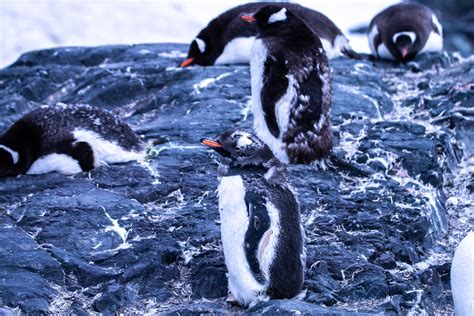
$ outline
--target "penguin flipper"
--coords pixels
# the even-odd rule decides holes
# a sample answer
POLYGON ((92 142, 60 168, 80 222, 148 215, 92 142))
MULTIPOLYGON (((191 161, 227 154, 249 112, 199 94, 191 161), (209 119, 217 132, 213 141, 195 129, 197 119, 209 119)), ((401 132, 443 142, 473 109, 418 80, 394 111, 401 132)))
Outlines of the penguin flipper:
POLYGON ((269 55, 265 61, 263 75, 263 86, 261 92, 261 99, 262 109, 264 113, 266 123, 270 132, 271 132, 274 137, 278 138, 280 133, 275 111, 277 102, 286 94, 289 82, 287 76, 288 70, 283 55, 275 56, 269 55))
POLYGON ((364 170, 357 166, 345 160, 340 158, 333 153, 329 154, 329 159, 332 165, 336 167, 341 169, 346 170, 358 176, 364 177, 368 177, 372 174, 371 173, 365 170, 364 170))
POLYGON ((247 206, 249 221, 246 234, 245 233, 246 256, 250 269, 255 278, 259 282, 264 282, 265 278, 258 258, 259 246, 264 238, 269 237, 266 233, 271 230, 270 225, 270 218, 266 206, 266 201, 262 196, 252 191, 248 191, 245 196, 245 202, 247 206))
POLYGON ((75 142, 70 145, 70 147, 63 153, 67 154, 76 160, 77 160, 82 170, 87 172, 94 168, 94 156, 93 151, 89 143, 85 142, 75 142))

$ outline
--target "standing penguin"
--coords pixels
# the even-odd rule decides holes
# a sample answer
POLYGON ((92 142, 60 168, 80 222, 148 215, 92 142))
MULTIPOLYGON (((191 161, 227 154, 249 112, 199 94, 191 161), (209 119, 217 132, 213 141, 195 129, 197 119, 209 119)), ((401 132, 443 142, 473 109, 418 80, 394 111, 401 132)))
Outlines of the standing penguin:
POLYGON ((0 138, 0 177, 16 176, 20 174, 41 174, 56 171, 66 174, 72 174, 84 171, 88 171, 103 164, 127 162, 133 160, 139 160, 145 156, 144 145, 136 134, 131 130, 129 126, 105 110, 83 105, 69 105, 61 104, 54 107, 45 106, 32 111, 13 124, 0 138))
POLYGON ((470 232, 461 242, 457 248, 453 260, 451 270, 451 289, 453 297, 455 312, 455 316, 463 316, 474 315, 474 232, 470 232))
POLYGON ((218 189, 222 241, 226 265, 228 270, 228 287, 235 300, 244 305, 250 305, 268 297, 276 299, 291 298, 299 293, 303 283, 305 258, 303 232, 300 221, 299 205, 287 183, 285 168, 266 145, 255 136, 244 131, 225 132, 216 140, 204 139, 200 142, 218 152, 222 157, 218 172, 221 177, 218 189))
POLYGON ((256 23, 258 34, 252 49, 251 70, 252 94, 252 110, 254 118, 254 128, 258 137, 262 139, 283 163, 303 163, 320 162, 328 156, 332 147, 332 133, 329 115, 332 99, 332 79, 326 55, 319 39, 302 20, 288 9, 280 6, 271 5, 263 8, 254 15, 241 17, 246 21, 256 23))
POLYGON ((369 26, 368 36, 369 44, 372 53, 375 57, 403 61, 407 61, 412 59, 419 54, 427 52, 438 52, 442 50, 443 46, 443 34, 442 27, 436 16, 431 9, 421 4, 408 2, 403 2, 389 7, 378 14, 373 18, 369 26))
POLYGON ((253 13, 270 4, 276 4, 289 9, 301 18, 320 38, 327 55, 329 59, 337 57, 343 54, 349 57, 358 59, 362 58, 351 48, 347 39, 339 28, 327 17, 323 14, 319 12, 294 3, 263 2, 255 2, 237 6, 221 14, 210 22, 204 29, 202 29, 190 45, 187 57, 180 65, 184 67, 195 64, 205 66, 220 64, 249 63, 251 54, 251 48, 256 35, 257 31, 254 25, 244 23, 240 18, 243 15, 253 13))

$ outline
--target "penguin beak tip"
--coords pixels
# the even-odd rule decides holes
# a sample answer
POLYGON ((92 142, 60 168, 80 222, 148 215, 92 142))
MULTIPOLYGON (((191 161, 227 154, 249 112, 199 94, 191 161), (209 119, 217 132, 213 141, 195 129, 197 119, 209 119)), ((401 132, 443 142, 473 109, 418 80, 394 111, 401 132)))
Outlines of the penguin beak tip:
POLYGON ((186 59, 180 64, 180 67, 184 68, 189 66, 193 63, 194 59, 194 58, 191 57, 186 59))
POLYGON ((204 145, 213 148, 221 148, 222 146, 222 144, 217 141, 210 139, 203 138, 199 141, 204 145))
POLYGON ((403 48, 401 54, 404 59, 409 53, 409 49, 407 48, 403 48))

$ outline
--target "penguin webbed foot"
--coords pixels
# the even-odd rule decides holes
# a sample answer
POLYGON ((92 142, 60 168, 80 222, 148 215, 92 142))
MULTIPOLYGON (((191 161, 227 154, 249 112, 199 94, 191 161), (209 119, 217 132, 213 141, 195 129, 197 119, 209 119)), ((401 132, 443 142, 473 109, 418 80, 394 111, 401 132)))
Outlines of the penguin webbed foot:
POLYGON ((339 158, 336 154, 332 153, 328 157, 331 164, 330 165, 331 167, 335 167, 338 169, 340 169, 348 171, 353 174, 357 176, 365 177, 369 177, 372 173, 370 171, 364 170, 358 166, 341 158, 339 158))
POLYGON ((231 292, 229 291, 227 296, 225 300, 225 302, 231 305, 237 306, 241 306, 241 305, 231 292))

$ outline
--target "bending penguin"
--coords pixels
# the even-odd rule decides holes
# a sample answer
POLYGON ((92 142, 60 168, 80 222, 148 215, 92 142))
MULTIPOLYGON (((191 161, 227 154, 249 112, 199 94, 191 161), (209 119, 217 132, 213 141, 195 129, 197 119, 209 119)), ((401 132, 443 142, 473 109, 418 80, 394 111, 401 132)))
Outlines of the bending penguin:
POLYGON ((404 2, 389 7, 378 14, 373 18, 369 26, 368 37, 369 45, 372 53, 375 57, 403 61, 408 61, 425 52, 438 52, 442 50, 443 46, 443 34, 442 27, 438 19, 431 9, 423 5, 409 2, 404 2))
POLYGON ((83 171, 87 171, 104 164, 119 163, 142 159, 145 154, 144 145, 139 138, 128 125, 121 121, 110 113, 104 110, 84 105, 70 105, 60 104, 53 107, 43 106, 25 115, 11 126, 0 138, 0 177, 16 176, 20 174, 41 174, 55 171, 66 174, 73 174, 83 171))
POLYGON ((201 143, 211 148, 221 155, 221 163, 218 169, 220 183, 218 188, 222 243, 228 274, 228 287, 233 299, 243 305, 251 305, 269 297, 276 299, 291 298, 299 293, 303 285, 305 259, 303 230, 300 220, 299 205, 287 182, 286 169, 263 142, 254 135, 246 132, 238 130, 224 133, 215 140, 202 138, 201 143))
POLYGON ((341 31, 328 17, 317 11, 302 6, 297 4, 289 3, 256 2, 241 5, 233 8, 223 13, 214 19, 203 29, 199 33, 190 45, 187 58, 180 64, 183 67, 195 64, 205 66, 219 64, 250 63, 251 48, 257 32, 255 26, 243 22, 240 18, 243 15, 253 13, 270 4, 277 4, 286 8, 290 9, 303 20, 307 23, 310 28, 320 37, 327 55, 331 59, 339 56, 343 54, 352 58, 360 59, 361 57, 350 47, 349 42, 341 31))
POLYGON ((453 260, 451 270, 451 288, 453 297, 455 312, 455 316, 463 316, 474 315, 474 232, 470 232, 461 242, 457 248, 453 260))
POLYGON ((258 34, 252 48, 251 71, 252 93, 252 110, 254 118, 254 128, 257 136, 265 142, 283 163, 300 163, 323 162, 332 149, 332 141, 333 137, 329 115, 332 99, 332 79, 328 61, 320 40, 299 17, 284 7, 271 5, 263 8, 254 15, 250 16, 243 16, 242 19, 256 24, 258 34))

